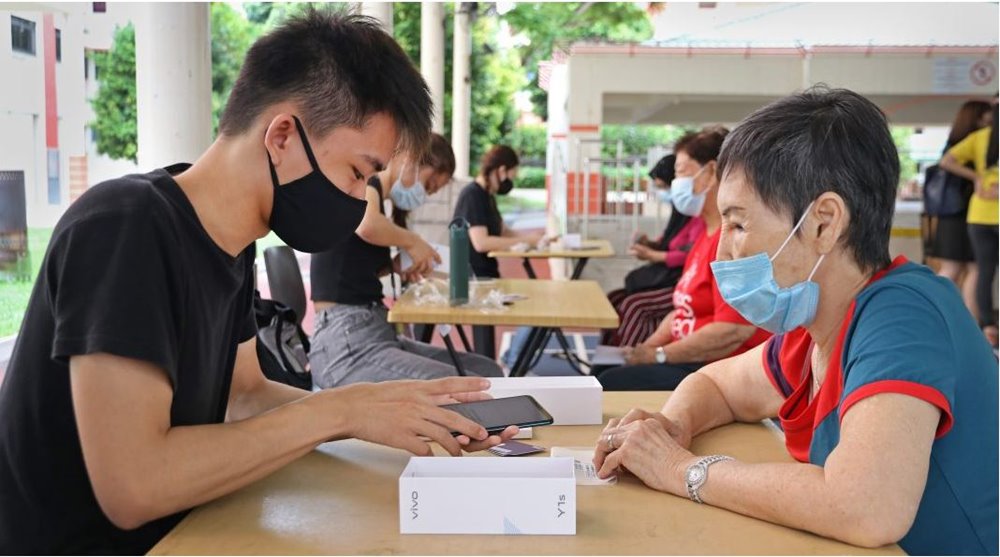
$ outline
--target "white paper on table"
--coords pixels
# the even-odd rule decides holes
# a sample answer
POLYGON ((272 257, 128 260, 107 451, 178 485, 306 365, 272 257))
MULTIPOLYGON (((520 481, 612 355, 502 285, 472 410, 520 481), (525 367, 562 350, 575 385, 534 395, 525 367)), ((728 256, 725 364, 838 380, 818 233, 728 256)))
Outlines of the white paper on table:
POLYGON ((624 353, 626 349, 625 347, 602 345, 597 345, 593 356, 591 359, 591 365, 616 366, 625 365, 626 362, 624 353))
POLYGON ((612 476, 603 480, 599 478, 597 474, 598 470, 593 465, 594 447, 551 447, 550 452, 550 457, 570 457, 574 459, 575 476, 577 485, 589 485, 593 486, 604 485, 613 485, 617 483, 617 476, 612 476))

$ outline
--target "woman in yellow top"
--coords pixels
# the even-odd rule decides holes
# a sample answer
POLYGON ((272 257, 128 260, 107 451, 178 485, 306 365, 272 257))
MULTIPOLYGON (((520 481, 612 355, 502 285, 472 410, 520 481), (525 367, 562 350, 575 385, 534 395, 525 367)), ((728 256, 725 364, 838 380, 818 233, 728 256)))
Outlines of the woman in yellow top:
POLYGON ((993 110, 992 125, 974 132, 947 151, 939 165, 947 171, 973 181, 975 188, 969 207, 967 218, 969 233, 979 270, 976 285, 976 304, 979 312, 980 326, 995 349, 998 343, 997 317, 993 303, 992 287, 998 264, 998 224, 1000 220, 1000 208, 998 204, 997 129, 998 124, 997 101, 995 96, 992 103, 993 110), (973 162, 974 170, 964 167, 969 162, 973 162))

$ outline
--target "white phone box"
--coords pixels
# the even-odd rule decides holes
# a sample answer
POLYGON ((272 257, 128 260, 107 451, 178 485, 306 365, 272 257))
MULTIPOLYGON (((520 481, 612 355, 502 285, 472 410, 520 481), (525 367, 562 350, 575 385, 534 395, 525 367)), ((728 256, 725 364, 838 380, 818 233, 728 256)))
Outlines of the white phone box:
POLYGON ((399 510, 400 530, 401 534, 494 534, 517 535, 576 535, 576 482, 573 458, 412 457, 399 479, 399 510))

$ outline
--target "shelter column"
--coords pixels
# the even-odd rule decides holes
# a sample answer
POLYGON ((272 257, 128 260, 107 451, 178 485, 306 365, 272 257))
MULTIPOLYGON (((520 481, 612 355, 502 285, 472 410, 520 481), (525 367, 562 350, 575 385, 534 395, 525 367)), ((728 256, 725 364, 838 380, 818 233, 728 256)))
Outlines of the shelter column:
POLYGON ((444 134, 444 59, 445 52, 444 43, 445 33, 443 4, 439 2, 422 2, 421 7, 421 38, 420 61, 421 72, 429 88, 434 108, 432 126, 433 132, 444 134))
POLYGON ((363 2, 361 5, 361 14, 373 17, 381 22, 385 31, 392 36, 393 32, 393 2, 363 2))
POLYGON ((453 85, 452 136, 452 145, 456 158, 456 167, 455 176, 460 177, 468 177, 470 172, 470 122, 471 86, 470 61, 472 41, 471 32, 471 15, 475 8, 475 3, 457 1, 455 9, 453 58, 453 85))
POLYGON ((212 141, 211 38, 208 3, 150 3, 137 13, 135 22, 137 133, 137 157, 139 168, 146 170, 182 161, 192 162, 206 150, 212 141))

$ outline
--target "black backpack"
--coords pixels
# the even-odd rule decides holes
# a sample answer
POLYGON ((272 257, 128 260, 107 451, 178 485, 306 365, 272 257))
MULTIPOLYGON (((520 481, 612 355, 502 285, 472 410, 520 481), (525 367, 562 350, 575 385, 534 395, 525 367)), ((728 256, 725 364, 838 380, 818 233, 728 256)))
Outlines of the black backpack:
POLYGON ((945 217, 963 214, 967 211, 969 200, 971 196, 973 186, 971 182, 957 175, 948 172, 936 164, 927 168, 925 172, 925 181, 923 190, 924 198, 924 210, 928 215, 945 217))
POLYGON ((306 390, 312 390, 312 377, 310 372, 308 355, 310 348, 309 338, 300 327, 294 310, 277 301, 262 299, 258 291, 254 294, 254 310, 258 327, 257 340, 257 353, 262 371, 268 379, 306 390))

